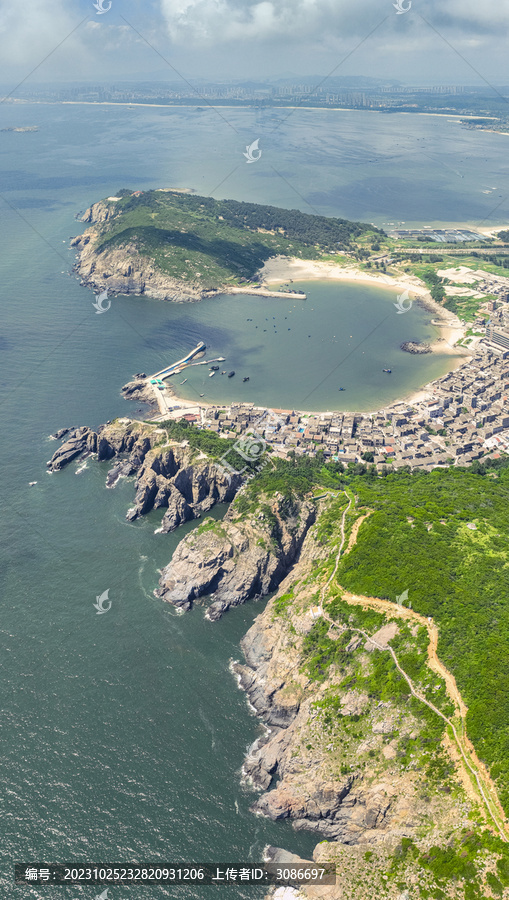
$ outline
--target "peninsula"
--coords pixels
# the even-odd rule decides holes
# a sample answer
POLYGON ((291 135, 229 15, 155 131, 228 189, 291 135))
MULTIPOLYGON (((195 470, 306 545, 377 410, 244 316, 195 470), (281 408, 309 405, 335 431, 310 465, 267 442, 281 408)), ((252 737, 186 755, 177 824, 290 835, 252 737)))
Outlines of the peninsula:
MULTIPOLYGON (((149 423, 125 417, 93 430, 87 426, 57 433, 65 440, 47 463, 50 473, 90 456, 112 463, 105 485, 112 489, 120 478, 135 478, 135 496, 125 517, 130 523, 158 509, 163 512, 155 541, 210 512, 217 503, 230 504, 224 519, 208 517, 183 537, 154 585, 154 595, 181 613, 200 605, 211 623, 239 604, 273 595, 242 641, 243 660, 232 661, 231 670, 260 720, 260 734, 245 756, 241 774, 246 787, 256 792, 252 812, 317 834, 314 860, 335 863, 339 877, 335 888, 281 888, 277 899, 356 900, 430 898, 458 900, 494 900, 509 891, 507 696, 507 573, 509 389, 509 284, 501 257, 457 268, 446 248, 426 261, 370 226, 174 192, 126 193, 94 205, 83 217, 92 227, 73 242, 79 251, 78 270, 84 284, 114 293, 140 293, 181 302, 241 289, 254 291, 316 276, 366 281, 406 290, 429 307, 453 353, 464 355, 466 364, 427 386, 426 396, 363 416, 262 409, 251 404, 185 409, 164 382, 188 365, 206 365, 204 342, 150 377, 140 373, 122 390, 126 398, 158 404, 159 412, 149 423)), ((428 347, 408 341, 407 352, 427 352, 428 347)), ((286 851, 269 847, 271 859, 286 851)))
POLYGON ((160 299, 184 302, 225 293, 249 292, 275 296, 306 296, 289 288, 283 292, 262 288, 257 275, 266 261, 277 255, 311 260, 320 259, 324 254, 351 251, 359 238, 375 241, 384 234, 372 225, 308 214, 299 211, 231 200, 220 201, 179 191, 161 189, 147 192, 122 190, 118 195, 93 204, 84 214, 81 220, 92 226, 70 243, 78 250, 77 272, 84 283, 99 291, 107 290, 112 294, 145 294, 160 299))
MULTIPOLYGON (((242 472, 241 444, 182 422, 144 423, 125 418, 98 428, 73 428, 47 465, 54 472, 90 453, 112 465, 105 484, 111 488, 120 477, 136 477, 134 506, 125 512, 129 522, 161 508, 161 525, 154 540, 165 541, 167 533, 207 513, 218 501, 231 504, 223 520, 206 518, 183 538, 160 575, 156 596, 181 612, 203 604, 211 624, 233 606, 274 593, 242 641, 243 658, 230 667, 264 727, 246 754, 241 772, 245 787, 254 792, 252 811, 276 821, 285 819, 317 836, 314 859, 337 865, 337 886, 291 889, 284 897, 323 900, 370 900, 379 894, 393 900, 420 898, 490 900, 506 896, 509 888, 507 706, 507 603, 507 562, 508 458, 489 459, 479 468, 448 468, 420 474, 403 471, 377 473, 375 466, 347 466, 305 457, 282 460, 266 449, 242 472), (225 476, 224 455, 238 472, 225 476), (497 639, 492 639, 489 624, 497 616, 497 639)), ((285 852, 271 847, 269 856, 285 852)))

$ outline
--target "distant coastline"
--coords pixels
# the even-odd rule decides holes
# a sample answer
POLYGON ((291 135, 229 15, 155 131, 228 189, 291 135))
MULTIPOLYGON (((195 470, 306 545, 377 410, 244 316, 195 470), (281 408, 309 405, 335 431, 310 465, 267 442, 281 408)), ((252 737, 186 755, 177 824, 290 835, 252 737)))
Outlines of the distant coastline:
MULTIPOLYGON (((9 101, 18 104, 25 104, 32 103, 42 105, 74 105, 144 107, 167 108, 195 108, 200 104, 204 110, 208 108, 234 109, 257 108, 256 101, 249 103, 227 104, 205 99, 201 99, 195 103, 160 103, 140 102, 135 100, 127 101, 114 101, 108 100, 102 101, 80 100, 48 100, 17 98, 9 101)), ((465 114, 447 111, 441 112, 434 112, 414 110, 387 109, 329 106, 309 106, 285 104, 274 106, 269 106, 265 108, 275 110, 284 109, 338 112, 371 113, 399 115, 419 115, 460 120, 477 119, 494 120, 499 117, 493 115, 465 114)))

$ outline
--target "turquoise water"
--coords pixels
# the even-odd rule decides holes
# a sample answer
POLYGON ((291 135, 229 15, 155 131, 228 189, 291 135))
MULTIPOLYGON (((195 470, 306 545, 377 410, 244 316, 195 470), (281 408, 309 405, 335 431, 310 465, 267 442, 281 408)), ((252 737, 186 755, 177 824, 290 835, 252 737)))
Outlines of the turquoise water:
MULTIPOLYGON (((1 682, 2 829, 0 882, 12 897, 47 897, 47 891, 12 886, 14 861, 186 862, 258 860, 266 842, 309 855, 316 839, 283 823, 272 824, 247 812, 254 795, 240 787, 239 771, 246 748, 260 730, 228 669, 229 659, 240 657, 239 640, 263 604, 247 604, 214 625, 204 620, 200 608, 180 618, 153 596, 158 569, 167 563, 186 526, 176 535, 154 535, 162 512, 130 525, 123 518, 134 497, 132 481, 121 481, 112 492, 104 488, 107 466, 92 462, 77 476, 75 463, 59 475, 47 476, 44 464, 56 447, 47 434, 64 425, 97 424, 135 408, 121 399, 120 388, 137 370, 154 371, 203 336, 214 350, 227 347, 229 365, 251 376, 247 396, 283 406, 308 393, 323 369, 336 364, 368 324, 349 309, 350 288, 309 287, 309 300, 278 306, 277 316, 292 318, 292 331, 260 341, 245 327, 255 302, 246 298, 175 307, 140 298, 115 299, 108 314, 95 315, 92 294, 68 274, 73 261, 67 239, 81 230, 74 213, 122 187, 191 186, 207 194, 226 178, 217 195, 290 206, 381 222, 405 219, 411 182, 415 221, 477 221, 500 201, 482 194, 484 180, 496 186, 508 181, 504 138, 459 130, 443 120, 373 116, 367 113, 297 113, 269 141, 272 113, 234 110, 236 134, 212 112, 2 104, 0 126, 40 124, 38 134, 1 133, 1 284, 0 367, 2 539, 0 648, 1 682), (260 134, 264 155, 258 164, 244 167, 241 150, 260 134), (466 177, 461 179, 448 170, 458 140, 466 177), (109 613, 98 617, 92 604, 107 589, 113 605, 109 613), (416 152, 423 136, 436 161, 416 152), (431 183, 439 185, 440 205, 430 202, 431 183), (307 340, 315 342, 313 358, 304 355, 307 340), (409 151, 395 153, 399 142, 409 151)), ((309 408, 327 407, 342 383, 353 401, 358 372, 375 377, 382 362, 394 362, 394 385, 404 365, 406 385, 441 359, 417 361, 398 352, 399 340, 426 334, 425 314, 416 307, 404 316, 392 315, 392 295, 355 289, 355 298, 376 325, 388 308, 392 316, 377 331, 383 351, 371 369, 376 344, 361 346, 309 400, 309 408)), ((156 887, 149 896, 203 896, 205 889, 156 887)), ((223 399, 241 387, 216 376, 206 388, 223 399)), ((367 401, 390 388, 380 375, 367 390, 367 401)), ((263 890, 233 888, 231 896, 261 896, 263 890)), ((77 898, 78 888, 60 889, 59 897, 77 898)), ((113 888, 110 897, 126 898, 125 889, 113 888)), ((259 299, 258 315, 273 304, 259 299)), ((507 211, 502 203, 496 215, 501 223, 507 211)))

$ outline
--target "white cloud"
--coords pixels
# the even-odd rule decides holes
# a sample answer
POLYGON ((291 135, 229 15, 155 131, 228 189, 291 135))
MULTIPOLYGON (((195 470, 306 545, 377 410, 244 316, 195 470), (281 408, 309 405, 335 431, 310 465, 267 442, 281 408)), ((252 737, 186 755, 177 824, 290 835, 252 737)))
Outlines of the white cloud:
POLYGON ((498 0, 485 0, 481 5, 475 0, 429 0, 414 6, 408 16, 396 16, 391 0, 364 0, 360 3, 353 0, 161 0, 161 9, 171 37, 175 42, 193 41, 197 44, 262 41, 269 39, 302 39, 316 40, 332 34, 338 39, 364 35, 387 17, 384 29, 407 31, 412 20, 414 25, 424 25, 420 13, 438 29, 443 28, 458 35, 491 34, 499 37, 509 29, 509 4, 500 4, 498 0))
POLYGON ((248 0, 244 3, 237 0, 162 0, 162 8, 171 37, 177 41, 192 38, 198 42, 208 43, 214 41, 264 40, 281 36, 301 37, 324 28, 327 21, 337 17, 337 7, 342 4, 342 0, 277 0, 248 0))
MULTIPOLYGON (((26 80, 28 84, 40 81, 83 81, 114 77, 117 73, 122 77, 131 69, 142 71, 152 63, 154 53, 132 28, 112 16, 104 15, 96 18, 92 2, 81 8, 76 4, 72 6, 64 0, 52 0, 51 5, 45 0, 23 0, 0 6, 0 39, 2 50, 0 77, 3 82, 17 83, 26 80), (125 61, 129 59, 129 69, 125 61)), ((154 36, 148 30, 149 39, 154 36)))

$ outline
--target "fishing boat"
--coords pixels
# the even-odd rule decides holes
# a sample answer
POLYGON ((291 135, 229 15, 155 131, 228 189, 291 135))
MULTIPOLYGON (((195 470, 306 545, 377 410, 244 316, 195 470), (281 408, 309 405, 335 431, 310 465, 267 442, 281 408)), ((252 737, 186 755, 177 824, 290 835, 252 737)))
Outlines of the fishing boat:
POLYGON ((232 371, 228 373, 228 378, 230 378, 234 376, 235 375, 235 371, 232 370, 232 371))
POLYGON ((179 383, 182 385, 186 383, 188 379, 187 378, 185 379, 181 382, 179 383))
POLYGON ((385 373, 389 373, 389 375, 392 371, 391 369, 385 368, 381 370, 385 373))

